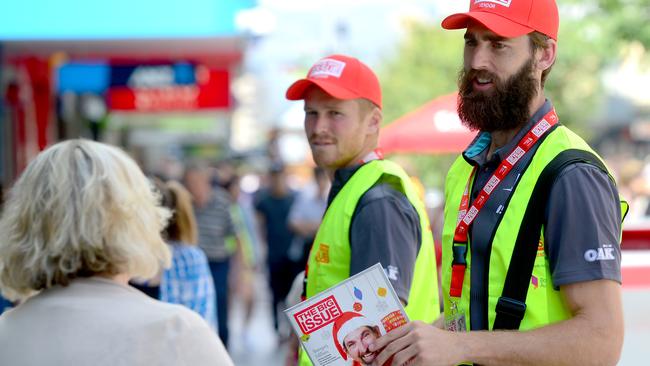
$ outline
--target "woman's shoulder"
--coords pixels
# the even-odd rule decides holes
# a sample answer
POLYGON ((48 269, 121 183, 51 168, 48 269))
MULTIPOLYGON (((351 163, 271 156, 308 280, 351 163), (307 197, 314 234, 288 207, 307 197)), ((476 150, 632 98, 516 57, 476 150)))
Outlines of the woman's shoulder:
MULTIPOLYGON (((150 298, 134 290, 112 292, 109 288, 100 288, 106 291, 95 296, 85 296, 77 292, 65 291, 55 297, 43 292, 32 300, 0 316, 0 344, 16 345, 17 349, 27 348, 21 346, 28 339, 35 345, 46 344, 51 341, 49 329, 60 329, 62 333, 67 334, 62 341, 67 346, 74 344, 88 343, 87 353, 100 352, 94 348, 94 339, 113 344, 124 350, 141 350, 146 349, 151 361, 143 364, 214 364, 233 365, 222 343, 216 334, 198 314, 181 305, 165 303, 150 298), (170 350, 186 350, 180 353, 174 352, 170 355, 170 350)), ((50 354, 61 356, 67 349, 49 349, 50 354)))
POLYGON ((176 348, 187 349, 191 349, 192 353, 186 353, 182 357, 187 359, 187 364, 203 364, 207 362, 211 363, 215 360, 221 360, 218 364, 229 365, 233 365, 223 344, 213 329, 208 325, 206 321, 195 312, 181 305, 162 303, 160 307, 168 310, 161 320, 165 324, 156 331, 156 337, 160 340, 162 344, 167 344, 176 348))
POLYGON ((177 242, 172 245, 173 259, 176 260, 198 262, 208 262, 207 257, 204 251, 198 246, 185 244, 180 242, 177 242))

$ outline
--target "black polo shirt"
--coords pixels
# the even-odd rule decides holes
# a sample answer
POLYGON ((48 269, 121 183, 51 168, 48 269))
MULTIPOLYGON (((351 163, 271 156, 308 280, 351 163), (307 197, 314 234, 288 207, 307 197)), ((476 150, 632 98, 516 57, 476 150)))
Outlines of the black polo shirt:
MULTIPOLYGON (((349 234, 349 239, 351 250, 350 275, 357 274, 380 261, 386 271, 387 275, 399 298, 406 303, 409 293, 415 266, 415 260, 421 244, 421 240, 419 216, 416 210, 401 191, 399 180, 391 176, 386 176, 381 179, 360 198, 352 218, 349 234)), ((335 173, 328 199, 328 207, 347 181, 357 172, 361 165, 339 169, 335 173)))

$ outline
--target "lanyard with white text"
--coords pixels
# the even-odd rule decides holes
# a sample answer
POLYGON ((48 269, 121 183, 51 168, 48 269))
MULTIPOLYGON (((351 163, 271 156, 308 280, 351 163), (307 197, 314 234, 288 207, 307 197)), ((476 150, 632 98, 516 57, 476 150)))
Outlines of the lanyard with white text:
POLYGON ((469 207, 470 185, 476 171, 476 166, 472 171, 462 196, 453 242, 452 253, 453 251, 452 272, 450 290, 450 297, 461 297, 466 265, 466 258, 468 243, 468 231, 470 226, 491 195, 495 188, 530 149, 534 146, 536 142, 558 122, 557 112, 553 109, 534 125, 532 129, 519 141, 517 145, 500 164, 469 207))

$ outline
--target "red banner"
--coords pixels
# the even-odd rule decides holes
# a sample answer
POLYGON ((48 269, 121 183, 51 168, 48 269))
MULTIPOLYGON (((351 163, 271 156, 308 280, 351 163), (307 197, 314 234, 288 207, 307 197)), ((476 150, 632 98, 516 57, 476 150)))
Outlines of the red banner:
POLYGON ((107 97, 107 106, 111 110, 150 112, 181 110, 214 109, 219 108, 230 108, 229 75, 228 71, 222 70, 210 70, 204 83, 199 82, 195 85, 177 85, 161 88, 141 88, 115 87, 108 90, 107 97))

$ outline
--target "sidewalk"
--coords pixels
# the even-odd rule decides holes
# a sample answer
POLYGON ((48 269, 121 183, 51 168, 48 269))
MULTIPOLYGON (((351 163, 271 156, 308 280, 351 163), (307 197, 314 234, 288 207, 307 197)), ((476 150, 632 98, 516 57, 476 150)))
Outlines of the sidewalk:
POLYGON ((229 352, 236 366, 283 366, 287 352, 286 343, 278 346, 278 338, 273 328, 270 293, 264 275, 258 274, 255 283, 255 289, 256 299, 252 317, 248 328, 244 330, 242 326, 243 318, 243 311, 241 303, 235 298, 231 306, 229 323, 230 327, 230 337, 229 352))

